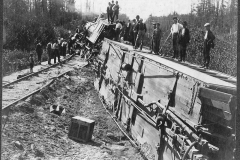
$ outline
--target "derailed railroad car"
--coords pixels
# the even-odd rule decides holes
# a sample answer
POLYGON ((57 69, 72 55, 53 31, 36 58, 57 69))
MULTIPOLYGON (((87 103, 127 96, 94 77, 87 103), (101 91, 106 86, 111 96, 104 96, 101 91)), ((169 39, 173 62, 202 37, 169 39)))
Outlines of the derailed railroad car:
MULTIPOLYGON (((162 160, 229 160, 234 159, 235 127, 236 95, 236 80, 235 78, 216 71, 202 69, 198 66, 187 63, 180 63, 168 58, 150 54, 150 51, 144 49, 141 51, 134 50, 132 46, 104 38, 101 42, 101 47, 94 61, 94 65, 96 73, 95 87, 97 88, 105 103, 110 106, 112 113, 117 119, 140 148, 147 159, 162 160)), ((100 28, 97 32, 94 28, 91 32, 91 37, 97 37, 103 32, 100 28)), ((95 42, 92 42, 93 47, 95 42)))

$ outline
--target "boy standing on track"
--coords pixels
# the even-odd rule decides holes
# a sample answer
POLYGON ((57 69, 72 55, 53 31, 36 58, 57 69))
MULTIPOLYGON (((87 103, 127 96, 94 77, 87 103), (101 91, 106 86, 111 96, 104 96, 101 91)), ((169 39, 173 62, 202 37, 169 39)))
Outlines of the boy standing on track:
POLYGON ((188 44, 190 40, 189 28, 188 30, 187 26, 187 22, 185 20, 183 23, 183 27, 184 28, 180 29, 179 34, 179 40, 178 44, 179 42, 180 52, 180 57, 179 61, 183 61, 185 62, 186 53, 186 49, 188 44))
POLYGON ((34 72, 33 71, 34 61, 33 57, 33 53, 30 53, 29 63, 30 61, 29 65, 30 63, 30 73, 34 72))
POLYGON ((202 67, 206 68, 207 69, 208 69, 210 60, 210 52, 211 48, 214 48, 214 41, 215 37, 210 29, 210 24, 208 23, 207 22, 204 26, 206 30, 206 32, 204 38, 204 44, 203 53, 204 59, 204 63, 202 67))
POLYGON ((48 64, 51 65, 52 52, 51 54, 52 50, 52 42, 50 41, 47 45, 46 49, 48 56, 48 64))
POLYGON ((179 30, 183 28, 183 27, 179 22, 178 24, 178 19, 177 17, 173 17, 174 24, 172 25, 171 30, 172 38, 173 46, 174 56, 173 54, 172 58, 178 58, 178 38, 179 30))

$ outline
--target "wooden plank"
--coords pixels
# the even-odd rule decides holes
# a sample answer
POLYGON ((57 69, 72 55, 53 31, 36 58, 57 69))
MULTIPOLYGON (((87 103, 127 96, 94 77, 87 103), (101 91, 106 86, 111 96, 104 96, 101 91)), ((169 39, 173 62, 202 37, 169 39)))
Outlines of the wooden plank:
POLYGON ((229 94, 236 95, 237 94, 237 90, 236 87, 229 87, 217 85, 212 84, 208 84, 210 85, 207 85, 207 88, 215 90, 222 92, 228 93, 229 94))
POLYGON ((224 81, 201 72, 188 67, 181 64, 176 63, 166 59, 160 57, 155 55, 144 54, 142 53, 137 53, 145 57, 162 64, 181 72, 192 77, 201 81, 207 83, 217 84, 231 87, 235 87, 236 86, 232 84, 224 81))
POLYGON ((118 73, 120 69, 121 64, 121 60, 122 54, 121 54, 119 50, 118 52, 118 48, 112 48, 111 46, 109 53, 109 58, 107 64, 107 70, 108 70, 106 73, 108 74, 108 72, 109 71, 109 73, 111 75, 105 75, 108 77, 106 78, 113 78, 116 82, 118 79, 118 73))
POLYGON ((170 86, 172 86, 173 83, 176 78, 171 72, 167 72, 167 71, 154 65, 149 64, 145 66, 144 81, 142 92, 144 102, 147 103, 152 103, 150 102, 156 101, 160 99, 162 104, 165 105, 167 105, 168 101, 168 94, 171 89, 170 86))
POLYGON ((229 103, 230 99, 231 101, 232 96, 233 95, 229 94, 213 90, 207 88, 203 88, 201 87, 199 91, 199 96, 202 97, 209 99, 210 99, 221 102, 228 103, 229 103))

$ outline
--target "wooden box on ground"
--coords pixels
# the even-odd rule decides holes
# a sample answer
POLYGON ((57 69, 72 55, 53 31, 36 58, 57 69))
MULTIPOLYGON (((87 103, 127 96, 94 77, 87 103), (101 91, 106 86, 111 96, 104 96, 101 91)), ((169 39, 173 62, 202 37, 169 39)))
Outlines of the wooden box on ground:
POLYGON ((68 136, 70 138, 78 141, 87 142, 90 140, 91 140, 94 128, 95 121, 82 117, 78 116, 74 116, 76 117, 72 117, 69 131, 68 136))

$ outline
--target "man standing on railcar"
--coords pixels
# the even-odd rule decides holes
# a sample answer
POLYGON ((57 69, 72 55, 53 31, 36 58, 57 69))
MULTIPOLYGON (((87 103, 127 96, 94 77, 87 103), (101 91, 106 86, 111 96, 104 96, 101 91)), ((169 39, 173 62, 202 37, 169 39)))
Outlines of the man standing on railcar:
POLYGON ((153 23, 153 33, 151 39, 151 52, 153 52, 153 41, 154 31, 156 28, 156 23, 153 23))
POLYGON ((184 28, 180 29, 179 34, 179 41, 178 41, 180 49, 180 57, 179 61, 183 61, 185 62, 186 53, 186 49, 188 44, 190 40, 190 36, 189 29, 187 27, 187 23, 185 20, 183 23, 183 27, 184 28))
POLYGON ((135 44, 135 48, 136 50, 139 46, 140 43, 140 50, 142 50, 144 36, 147 31, 147 29, 145 23, 143 23, 143 20, 142 17, 136 27, 137 33, 138 33, 137 36, 135 44))
POLYGON ((173 46, 174 56, 173 54, 172 58, 178 58, 178 36, 179 30, 183 28, 183 27, 179 22, 178 24, 178 19, 177 17, 173 17, 174 24, 172 25, 171 30, 172 38, 173 46))
POLYGON ((132 22, 133 22, 131 26, 129 35, 130 37, 130 41, 131 41, 133 46, 135 46, 135 42, 137 33, 135 30, 136 24, 137 26, 136 19, 133 19, 132 22))
POLYGON ((107 9, 107 13, 108 21, 110 23, 114 22, 112 20, 113 15, 112 4, 109 2, 107 9))
POLYGON ((119 5, 117 0, 116 3, 112 8, 113 12, 113 22, 115 17, 116 17, 116 21, 118 19, 119 11, 120 6, 119 5))
POLYGON ((206 30, 204 38, 204 44, 203 53, 204 59, 204 63, 202 67, 206 68, 207 69, 208 69, 210 60, 210 52, 211 48, 214 48, 214 43, 215 37, 211 30, 210 29, 210 24, 208 23, 207 22, 204 26, 206 30))
POLYGON ((160 28, 160 23, 155 24, 158 26, 154 29, 153 34, 153 48, 154 54, 158 54, 160 45, 160 41, 162 36, 162 32, 160 28))

